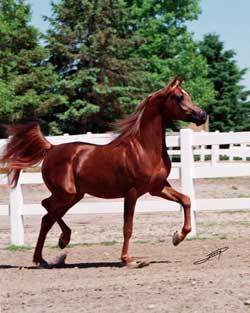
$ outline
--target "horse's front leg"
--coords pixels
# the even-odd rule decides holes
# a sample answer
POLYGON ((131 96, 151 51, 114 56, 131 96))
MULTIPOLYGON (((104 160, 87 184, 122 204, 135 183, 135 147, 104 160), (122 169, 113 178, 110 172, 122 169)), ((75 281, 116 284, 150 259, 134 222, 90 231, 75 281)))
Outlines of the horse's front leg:
POLYGON ((184 224, 180 233, 176 232, 174 233, 173 238, 173 243, 176 247, 180 242, 184 240, 188 233, 192 231, 191 224, 191 218, 190 214, 191 204, 190 198, 186 195, 180 193, 171 187, 171 186, 167 181, 166 184, 162 190, 160 191, 156 191, 150 192, 151 195, 158 196, 168 200, 176 202, 181 204, 184 210, 184 224))
POLYGON ((129 241, 132 235, 133 227, 133 220, 135 207, 137 199, 137 192, 134 188, 129 191, 125 197, 124 202, 124 222, 123 231, 124 239, 121 257, 122 262, 123 262, 127 264, 133 261, 133 258, 128 255, 128 253, 129 241))

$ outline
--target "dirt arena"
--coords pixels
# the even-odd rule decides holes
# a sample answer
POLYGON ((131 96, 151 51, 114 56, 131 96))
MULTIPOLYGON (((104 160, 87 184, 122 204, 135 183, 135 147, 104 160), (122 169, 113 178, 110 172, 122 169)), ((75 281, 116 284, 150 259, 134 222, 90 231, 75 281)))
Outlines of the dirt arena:
MULTIPOLYGON (((56 225, 49 234, 44 251, 45 258, 52 263, 62 252, 67 254, 66 263, 61 268, 41 269, 32 264, 32 255, 40 224, 40 217, 25 217, 25 242, 32 248, 19 251, 10 251, 9 240, 9 222, 7 217, 0 217, 0 312, 19 313, 69 313, 100 313, 132 312, 175 313, 208 313, 212 312, 239 313, 250 312, 250 210, 245 211, 197 212, 197 227, 198 237, 194 240, 187 240, 176 247, 172 246, 171 238, 174 231, 182 227, 182 212, 136 214, 133 237, 131 241, 130 252, 138 262, 146 262, 148 266, 139 268, 122 266, 119 260, 122 240, 122 214, 90 215, 69 215, 64 218, 72 230, 72 238, 71 245, 63 251, 55 247, 60 233, 56 225), (197 261, 204 258, 213 251, 225 247, 229 248, 219 256, 214 257, 201 264, 193 264, 197 261)), ((235 179, 209 179, 196 181, 196 192, 198 198, 223 197, 250 197, 250 178, 235 179)), ((47 195, 43 187, 27 186, 25 191, 25 202, 38 202, 47 195)), ((7 202, 7 191, 0 188, 1 203, 7 202)), ((178 182, 172 184, 180 190, 178 182)))

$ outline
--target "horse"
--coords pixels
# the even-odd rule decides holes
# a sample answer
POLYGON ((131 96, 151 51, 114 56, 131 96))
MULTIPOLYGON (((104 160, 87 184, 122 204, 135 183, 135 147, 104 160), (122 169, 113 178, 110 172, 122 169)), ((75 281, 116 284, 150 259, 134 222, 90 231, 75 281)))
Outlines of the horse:
POLYGON ((129 242, 132 235, 135 206, 138 198, 146 193, 179 203, 184 208, 184 222, 181 231, 174 234, 172 241, 176 247, 184 239, 191 230, 190 208, 191 204, 189 197, 173 189, 167 179, 171 169, 171 162, 167 152, 165 137, 165 125, 167 120, 179 120, 191 122, 201 125, 206 121, 206 112, 195 105, 192 101, 190 95, 183 89, 181 81, 177 78, 173 78, 167 86, 149 95, 140 103, 135 112, 118 122, 119 133, 115 139, 108 144, 102 145, 80 142, 75 142, 53 145, 43 136, 38 123, 7 125, 6 130, 10 138, 4 149, 0 162, 7 173, 11 188, 16 187, 21 170, 43 161, 41 171, 44 182, 51 193, 49 197, 40 202, 47 212, 42 218, 40 230, 32 261, 40 266, 48 265, 42 254, 43 247, 47 234, 55 222, 59 224, 61 231, 58 243, 61 250, 69 244, 71 236, 71 230, 62 219, 66 212, 75 204, 83 198, 86 193, 96 197, 109 199, 114 198, 124 198, 123 244, 121 254, 121 261, 127 265, 135 260, 128 254, 129 242))

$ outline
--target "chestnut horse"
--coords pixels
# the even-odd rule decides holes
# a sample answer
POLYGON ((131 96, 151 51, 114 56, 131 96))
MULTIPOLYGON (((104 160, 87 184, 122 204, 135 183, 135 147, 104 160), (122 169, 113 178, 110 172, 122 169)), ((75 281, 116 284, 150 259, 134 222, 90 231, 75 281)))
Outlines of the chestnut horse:
POLYGON ((167 120, 180 120, 192 122, 200 125, 206 121, 206 113, 191 102, 190 95, 181 87, 181 81, 175 78, 164 88, 146 97, 133 114, 119 122, 120 132, 119 136, 110 143, 105 145, 97 145, 88 143, 76 142, 57 145, 53 145, 44 138, 37 123, 26 125, 15 125, 7 126, 7 132, 11 137, 1 157, 0 162, 7 171, 12 187, 16 186, 21 169, 34 165, 43 160, 42 169, 42 174, 44 181, 51 193, 51 196, 43 200, 42 204, 48 213, 43 216, 39 235, 33 258, 34 263, 46 266, 46 262, 41 254, 47 234, 56 221, 62 230, 59 240, 59 245, 62 249, 70 242, 71 231, 62 218, 71 207, 83 198, 85 193, 102 198, 124 198, 124 225, 123 229, 124 239, 121 256, 121 260, 126 264, 133 260, 128 253, 129 240, 132 234, 134 212, 137 199, 142 195, 146 193, 180 203, 184 210, 184 224, 180 233, 175 233, 173 237, 173 245, 179 244, 191 230, 190 213, 190 198, 174 190, 167 181, 171 168, 171 162, 167 152, 165 140, 165 124, 167 120))

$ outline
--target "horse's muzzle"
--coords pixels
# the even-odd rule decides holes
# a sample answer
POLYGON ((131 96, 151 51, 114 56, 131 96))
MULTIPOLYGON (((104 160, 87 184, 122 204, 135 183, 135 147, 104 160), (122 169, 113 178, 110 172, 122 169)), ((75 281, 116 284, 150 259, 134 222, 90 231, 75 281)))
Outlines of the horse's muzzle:
POLYGON ((188 121, 189 121, 196 124, 198 126, 199 126, 205 123, 207 119, 207 114, 206 112, 202 110, 203 111, 196 112, 194 111, 188 115, 188 121))

